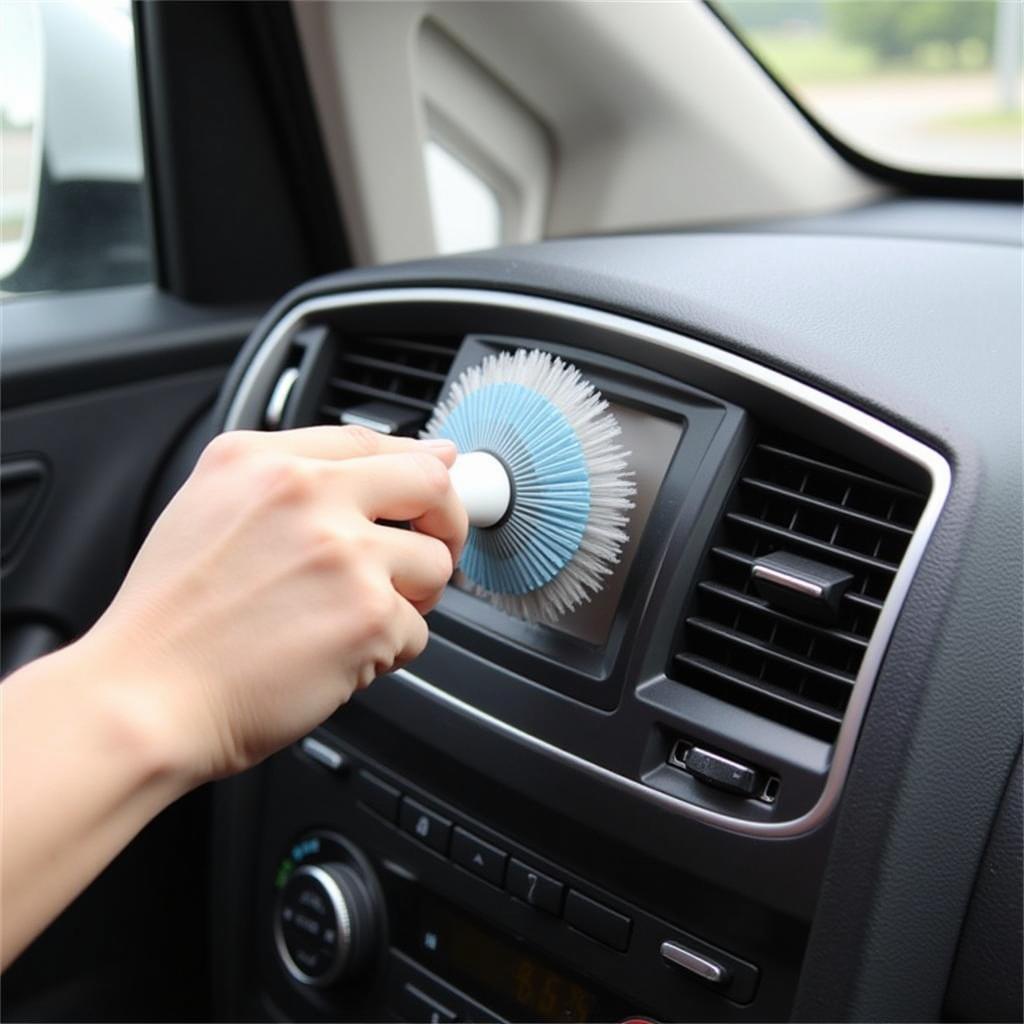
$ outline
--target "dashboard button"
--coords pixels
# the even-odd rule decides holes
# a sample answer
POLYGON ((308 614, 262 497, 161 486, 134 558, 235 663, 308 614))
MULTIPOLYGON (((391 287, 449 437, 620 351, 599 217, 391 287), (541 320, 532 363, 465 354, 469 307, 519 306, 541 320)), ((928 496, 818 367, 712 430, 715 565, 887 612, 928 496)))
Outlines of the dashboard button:
POLYGON ((370 772, 362 769, 356 777, 356 784, 357 800, 393 824, 397 820, 401 795, 400 791, 370 772))
POLYGON ((727 979, 728 973, 721 964, 686 947, 677 942, 671 941, 666 941, 661 944, 660 951, 665 961, 683 969, 706 981, 719 985, 727 979))
POLYGON ((553 915, 560 915, 564 897, 564 884, 513 858, 509 866, 506 887, 511 894, 534 907, 553 915))
POLYGON ((301 742, 301 749, 307 757, 334 772, 341 772, 347 767, 348 761, 344 754, 328 744, 313 736, 306 736, 301 742))
POLYGON ((461 828, 456 826, 453 837, 451 855, 453 861, 494 885, 501 886, 504 879, 506 863, 508 859, 507 853, 490 844, 461 828))
POLYGON ((414 836, 427 846, 443 854, 447 853, 452 826, 451 821, 437 814, 407 796, 401 803, 399 823, 402 830, 414 836))
POLYGON ((697 778, 703 781, 745 796, 751 796, 756 788, 757 778, 755 771, 748 766, 731 760, 713 752, 697 747, 691 747, 685 754, 682 760, 683 765, 697 778))
POLYGON ((632 922, 631 919, 571 889, 566 902, 565 918, 570 925, 587 935, 623 953, 628 948, 632 922))
POLYGON ((406 983, 402 988, 398 998, 397 1011, 409 1022, 429 1022, 429 1024, 444 1024, 458 1020, 455 1012, 429 996, 412 983, 406 983))

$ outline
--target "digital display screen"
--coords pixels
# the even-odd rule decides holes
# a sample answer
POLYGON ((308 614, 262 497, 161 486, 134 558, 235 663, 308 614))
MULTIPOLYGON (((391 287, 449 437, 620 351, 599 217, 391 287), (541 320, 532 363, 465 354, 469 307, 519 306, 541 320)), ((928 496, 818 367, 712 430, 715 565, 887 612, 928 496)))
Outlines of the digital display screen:
POLYGON ((682 424, 666 420, 648 413, 610 402, 609 409, 615 416, 622 430, 618 441, 629 454, 629 464, 635 475, 636 492, 627 530, 629 539, 624 548, 620 561, 598 594, 552 627, 595 645, 605 643, 618 606, 625 580, 640 542, 644 528, 682 434, 682 424))
POLYGON ((550 1022, 582 1022, 623 1018, 633 1012, 613 998, 595 989, 592 983, 549 963, 514 939, 500 935, 471 919, 460 911, 433 897, 424 897, 420 905, 416 933, 408 937, 409 953, 424 966, 489 1007, 514 1019, 550 1022))

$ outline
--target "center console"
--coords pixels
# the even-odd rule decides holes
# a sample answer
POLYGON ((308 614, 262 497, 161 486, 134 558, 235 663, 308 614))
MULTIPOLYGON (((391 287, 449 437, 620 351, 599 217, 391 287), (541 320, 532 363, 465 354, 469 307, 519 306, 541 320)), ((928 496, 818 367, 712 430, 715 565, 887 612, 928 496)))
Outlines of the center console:
POLYGON ((264 1008, 273 1014, 301 1018, 312 1008, 329 1017, 391 1016, 406 1020, 499 1020, 584 1021, 624 1019, 639 1014, 668 1019, 682 998, 712 1007, 723 998, 744 1006, 754 1000, 759 968, 611 892, 596 863, 588 876, 511 836, 366 757, 328 731, 318 731, 275 767, 275 780, 296 812, 282 827, 293 840, 267 851, 256 919, 271 923, 256 939, 254 952, 266 985, 264 1008), (295 794, 314 793, 309 808, 295 794))
POLYGON ((432 641, 417 662, 374 683, 311 735, 248 775, 219 787, 215 886, 221 889, 215 939, 222 1013, 251 1020, 781 1020, 791 1010, 839 798, 885 647, 949 485, 949 466, 930 449, 830 396, 694 339, 593 309, 512 292, 426 287, 310 291, 276 312, 245 350, 222 407, 223 427, 270 429, 319 423, 356 423, 393 433, 415 433, 460 369, 497 350, 537 346, 571 361, 605 393, 622 426, 639 490, 624 557, 601 596, 554 627, 527 624, 499 611, 454 582, 430 620, 432 641))

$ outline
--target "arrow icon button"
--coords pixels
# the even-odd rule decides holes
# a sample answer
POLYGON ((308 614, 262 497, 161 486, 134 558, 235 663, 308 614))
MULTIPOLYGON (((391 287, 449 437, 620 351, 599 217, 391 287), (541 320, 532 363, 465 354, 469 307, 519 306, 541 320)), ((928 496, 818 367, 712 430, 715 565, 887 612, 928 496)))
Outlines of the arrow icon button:
POLYGON ((451 852, 453 861, 478 876, 495 885, 502 886, 508 857, 505 851, 462 828, 455 827, 451 852))

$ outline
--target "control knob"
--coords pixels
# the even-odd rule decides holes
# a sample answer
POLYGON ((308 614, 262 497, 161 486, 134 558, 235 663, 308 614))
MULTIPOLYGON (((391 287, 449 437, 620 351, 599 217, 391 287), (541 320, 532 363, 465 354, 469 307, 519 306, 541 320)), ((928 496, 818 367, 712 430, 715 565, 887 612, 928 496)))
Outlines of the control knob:
POLYGON ((296 868, 280 892, 275 909, 274 936, 277 952, 285 969, 296 981, 319 988, 327 988, 342 979, 351 979, 365 969, 371 961, 378 929, 378 912, 372 891, 358 871, 349 865, 337 863, 309 863, 296 868))

